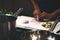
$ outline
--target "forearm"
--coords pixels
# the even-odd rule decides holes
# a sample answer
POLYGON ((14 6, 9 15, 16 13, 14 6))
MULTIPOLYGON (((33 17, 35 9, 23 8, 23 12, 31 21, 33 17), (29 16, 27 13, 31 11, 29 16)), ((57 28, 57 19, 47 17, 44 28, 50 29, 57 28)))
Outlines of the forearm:
POLYGON ((51 13, 51 17, 52 16, 59 14, 60 14, 60 9, 58 9, 54 11, 51 13))
POLYGON ((34 8, 33 14, 34 18, 35 16, 37 20, 39 20, 40 12, 41 14, 40 8, 36 2, 34 1, 36 0, 31 0, 32 3, 34 8))
POLYGON ((38 4, 34 1, 36 0, 31 0, 31 1, 33 5, 34 9, 40 10, 38 4))

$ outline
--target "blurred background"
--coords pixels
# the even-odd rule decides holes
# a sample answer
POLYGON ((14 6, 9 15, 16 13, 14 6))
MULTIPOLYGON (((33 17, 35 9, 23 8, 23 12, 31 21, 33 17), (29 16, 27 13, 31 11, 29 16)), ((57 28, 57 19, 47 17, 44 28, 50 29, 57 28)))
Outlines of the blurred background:
POLYGON ((32 16, 33 7, 31 1, 29 0, 0 0, 0 9, 4 9, 11 10, 14 12, 15 12, 20 8, 24 8, 23 13, 19 14, 22 15, 20 14, 28 16, 32 16))

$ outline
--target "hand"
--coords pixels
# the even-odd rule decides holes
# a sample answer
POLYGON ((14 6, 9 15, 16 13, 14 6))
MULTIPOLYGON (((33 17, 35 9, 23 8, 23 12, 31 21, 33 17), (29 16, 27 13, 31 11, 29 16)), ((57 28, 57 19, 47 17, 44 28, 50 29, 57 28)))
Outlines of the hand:
POLYGON ((49 18, 50 13, 49 15, 48 13, 43 11, 42 13, 38 10, 34 10, 33 14, 36 19, 37 17, 38 22, 39 20, 42 21, 44 19, 50 20, 50 16, 49 18))
POLYGON ((43 11, 41 14, 40 10, 37 9, 33 11, 33 14, 37 21, 38 20, 43 20, 47 15, 47 13, 43 11))
POLYGON ((40 11, 36 9, 36 10, 33 11, 33 16, 37 19, 35 20, 39 21, 40 11))
POLYGON ((37 9, 33 11, 33 16, 36 17, 40 15, 40 10, 37 10, 37 9))

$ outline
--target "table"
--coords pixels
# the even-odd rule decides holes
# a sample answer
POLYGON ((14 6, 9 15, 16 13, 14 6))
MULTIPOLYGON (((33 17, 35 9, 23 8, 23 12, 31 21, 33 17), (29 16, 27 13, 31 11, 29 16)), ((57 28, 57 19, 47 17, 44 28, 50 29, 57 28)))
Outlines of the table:
MULTIPOLYGON (((45 22, 39 22, 35 20, 35 18, 27 16, 18 16, 16 22, 16 27, 20 28, 29 29, 34 30, 32 31, 39 30, 49 30, 49 28, 46 28, 41 25, 47 23, 45 22)), ((56 33, 56 31, 60 30, 60 21, 56 26, 56 27, 53 32, 56 33)), ((52 24, 55 22, 51 21, 52 24)))

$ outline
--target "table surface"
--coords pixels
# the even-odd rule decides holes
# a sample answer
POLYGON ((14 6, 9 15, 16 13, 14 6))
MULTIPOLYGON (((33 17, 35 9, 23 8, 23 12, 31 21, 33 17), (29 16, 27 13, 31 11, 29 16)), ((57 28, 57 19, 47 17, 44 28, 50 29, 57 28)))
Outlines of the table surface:
MULTIPOLYGON (((16 22, 16 27, 21 28, 34 30, 49 30, 49 28, 46 28, 41 25, 47 23, 45 22, 39 22, 34 19, 36 18, 25 16, 18 16, 16 22)), ((59 30, 60 30, 60 21, 56 26, 56 27, 53 32, 55 32, 59 30)), ((51 21, 52 24, 55 22, 51 21)))

